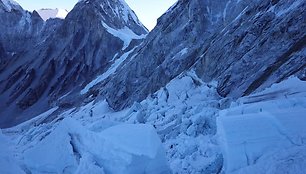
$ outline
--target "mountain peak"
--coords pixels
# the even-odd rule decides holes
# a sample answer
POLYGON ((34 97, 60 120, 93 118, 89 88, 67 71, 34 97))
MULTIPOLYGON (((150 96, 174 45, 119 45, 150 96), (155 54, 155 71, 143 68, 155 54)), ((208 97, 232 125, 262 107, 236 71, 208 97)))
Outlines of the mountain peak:
POLYGON ((89 13, 89 11, 95 11, 95 14, 100 14, 99 19, 105 24, 117 30, 122 29, 126 26, 131 29, 135 30, 136 28, 136 34, 140 35, 142 34, 146 34, 147 30, 144 26, 139 20, 134 12, 128 5, 124 0, 80 0, 72 11, 76 11, 76 13, 79 13, 81 9, 83 14, 84 13, 89 13))
POLYGON ((57 8, 55 9, 47 8, 42 8, 44 9, 37 10, 38 14, 39 14, 45 22, 47 19, 54 18, 59 18, 63 19, 67 16, 68 12, 69 11, 65 9, 61 9, 57 8))

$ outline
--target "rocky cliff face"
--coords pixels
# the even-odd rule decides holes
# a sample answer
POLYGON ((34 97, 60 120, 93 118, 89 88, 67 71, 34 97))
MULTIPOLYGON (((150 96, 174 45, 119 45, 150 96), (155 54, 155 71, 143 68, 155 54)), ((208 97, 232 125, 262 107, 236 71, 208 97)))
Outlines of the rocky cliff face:
POLYGON ((174 5, 159 19, 156 27, 147 37, 140 47, 129 56, 133 58, 125 67, 134 70, 126 71, 124 67, 118 72, 116 76, 112 77, 109 82, 104 82, 101 86, 106 86, 107 91, 104 90, 100 92, 106 96, 111 106, 117 109, 121 109, 132 104, 135 101, 140 101, 145 98, 148 94, 154 92, 166 84, 177 75, 190 68, 196 61, 215 35, 232 21, 248 4, 246 1, 227 1, 223 0, 217 1, 204 1, 198 0, 188 1, 180 0, 174 5), (115 89, 110 87, 116 85, 115 89))
POLYGON ((305 1, 291 0, 293 1, 274 1, 262 0, 255 4, 247 6, 239 16, 213 39, 210 45, 201 56, 195 67, 201 77, 205 80, 218 80, 219 84, 218 89, 219 93, 223 96, 239 97, 244 95, 248 95, 257 90, 263 89, 274 83, 279 82, 292 75, 296 75, 301 78, 305 78, 306 62, 306 17, 306 5, 305 1))
POLYGON ((106 70, 115 54, 119 53, 129 46, 130 42, 133 38, 126 36, 124 32, 134 33, 135 36, 147 34, 147 31, 138 20, 135 15, 123 1, 119 1, 111 0, 107 1, 95 0, 89 0, 85 1, 80 1, 68 15, 65 20, 55 19, 43 21, 36 12, 31 13, 24 11, 21 7, 17 5, 12 8, 10 12, 2 10, 0 15, 3 22, 8 25, 1 26, 2 32, 1 42, 5 44, 4 48, 7 52, 11 52, 14 58, 4 59, 0 76, 0 98, 2 102, 0 106, 2 114, 1 125, 15 124, 24 120, 47 109, 52 105, 63 95, 78 89, 97 74, 106 70), (14 19, 10 22, 8 19, 14 19), (11 28, 15 28, 12 32, 11 28), (123 35, 127 37, 119 37, 123 35))
POLYGON ((246 1, 232 0, 208 1, 194 0, 190 1, 180 0, 159 19, 156 28, 147 36, 145 41, 130 55, 130 59, 119 69, 115 75, 96 86, 112 107, 119 110, 131 105, 136 101, 141 101, 148 95, 162 87, 179 74, 188 69, 194 69, 201 78, 205 81, 217 80, 219 84, 218 89, 220 95, 224 96, 237 97, 249 94, 256 90, 261 89, 286 78, 291 75, 296 74, 301 78, 305 78, 305 2, 297 0, 286 1, 282 0, 276 1, 266 0, 246 1))

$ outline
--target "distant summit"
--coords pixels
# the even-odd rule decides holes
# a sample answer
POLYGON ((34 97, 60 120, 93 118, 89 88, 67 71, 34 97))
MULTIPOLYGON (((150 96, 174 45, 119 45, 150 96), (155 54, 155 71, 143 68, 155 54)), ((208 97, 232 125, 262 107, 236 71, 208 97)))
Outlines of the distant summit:
POLYGON ((59 18, 63 19, 67 16, 68 12, 66 9, 61 9, 55 8, 57 9, 44 8, 46 9, 41 9, 37 11, 39 15, 40 15, 42 19, 46 21, 47 19, 52 18, 59 18))

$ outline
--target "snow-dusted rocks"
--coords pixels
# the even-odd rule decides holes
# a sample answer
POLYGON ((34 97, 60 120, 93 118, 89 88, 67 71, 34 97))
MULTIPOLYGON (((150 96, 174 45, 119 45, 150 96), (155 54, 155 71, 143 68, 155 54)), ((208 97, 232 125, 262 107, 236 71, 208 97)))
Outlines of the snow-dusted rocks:
POLYGON ((170 172, 165 155, 165 152, 153 126, 141 124, 141 125, 122 124, 111 127, 101 132, 93 132, 88 130, 77 121, 72 119, 64 119, 50 134, 24 153, 25 164, 32 173, 42 173, 46 172, 63 173, 99 173, 122 174, 166 174, 170 172))
POLYGON ((224 160, 224 168, 226 172, 235 173, 240 170, 241 173, 276 173, 280 172, 299 173, 303 173, 302 166, 306 164, 306 157, 303 151, 306 147, 306 129, 305 125, 306 119, 306 83, 295 78, 291 78, 281 83, 274 85, 270 88, 262 92, 246 97, 239 99, 232 107, 221 112, 217 120, 218 135, 223 150, 224 160), (289 156, 292 156, 292 160, 290 163, 289 156))

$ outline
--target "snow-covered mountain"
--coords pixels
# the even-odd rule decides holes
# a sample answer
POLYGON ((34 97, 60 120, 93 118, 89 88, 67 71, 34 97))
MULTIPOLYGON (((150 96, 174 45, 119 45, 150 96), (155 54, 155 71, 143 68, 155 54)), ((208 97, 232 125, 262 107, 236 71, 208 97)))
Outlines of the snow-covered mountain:
MULTIPOLYGON (((11 53, 12 57, 6 57, 1 60, 0 89, 1 111, 4 115, 0 121, 0 125, 6 126, 22 122, 32 117, 32 116, 48 109, 53 105, 62 105, 64 108, 72 104, 70 103, 59 104, 58 100, 63 94, 72 93, 85 83, 89 81, 98 73, 102 73, 126 50, 132 49, 136 43, 146 35, 147 31, 139 21, 132 10, 129 9, 125 2, 112 0, 107 1, 95 0, 81 1, 75 5, 74 9, 68 14, 65 20, 57 19, 48 20, 44 22, 35 11, 32 14, 23 10, 19 5, 13 12, 1 11, 1 19, 4 25, 1 25, 1 41, 6 51, 11 53)), ((80 101, 76 100, 71 103, 80 101)))
POLYGON ((81 0, 68 15, 65 19, 51 19, 44 21, 37 12, 29 13, 13 2, 0 0, 0 30, 0 92, 0 110, 0 127, 5 128, 0 133, 0 167, 0 173, 134 173, 164 174, 173 173, 203 174, 219 173, 268 174, 283 173, 302 174, 306 165, 305 123, 306 99, 306 43, 305 39, 306 23, 306 2, 301 0, 179 0, 159 19, 156 27, 149 33, 123 0, 81 0))
POLYGON ((46 19, 54 18, 58 18, 65 19, 66 15, 67 17, 68 11, 65 9, 57 9, 59 8, 53 9, 48 9, 47 8, 38 10, 37 9, 37 13, 41 16, 44 21, 48 20, 46 19))

